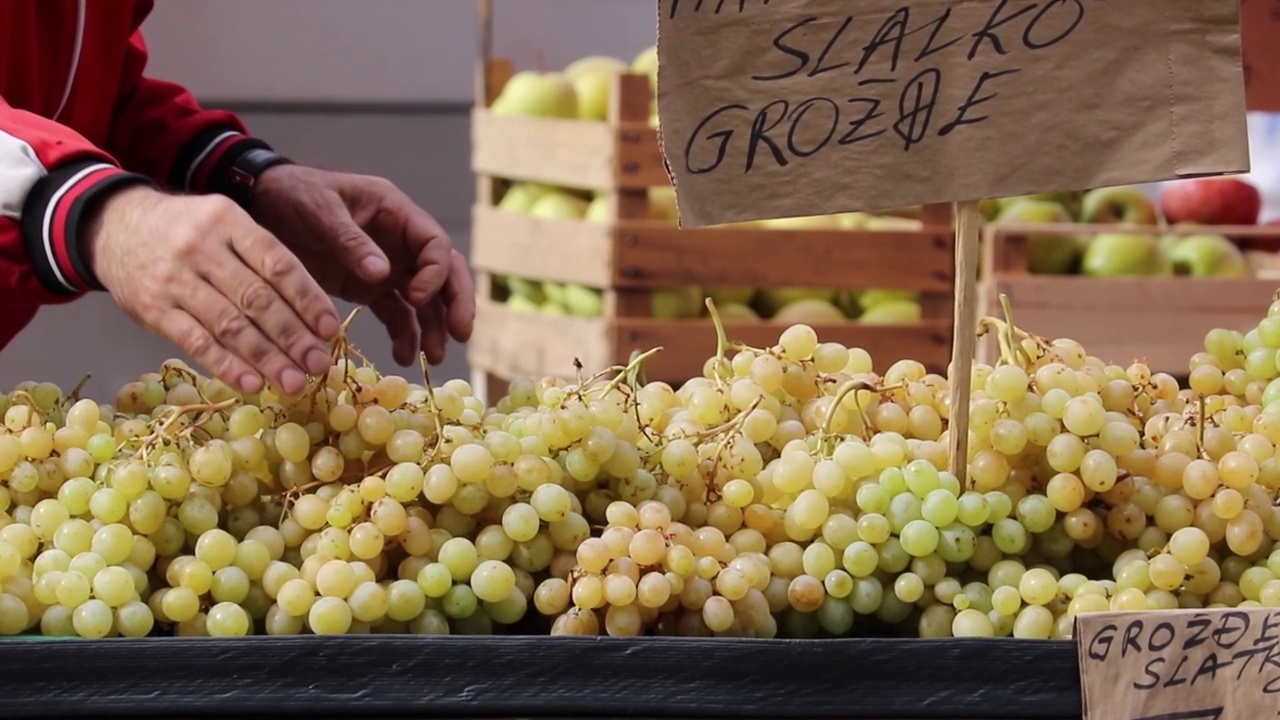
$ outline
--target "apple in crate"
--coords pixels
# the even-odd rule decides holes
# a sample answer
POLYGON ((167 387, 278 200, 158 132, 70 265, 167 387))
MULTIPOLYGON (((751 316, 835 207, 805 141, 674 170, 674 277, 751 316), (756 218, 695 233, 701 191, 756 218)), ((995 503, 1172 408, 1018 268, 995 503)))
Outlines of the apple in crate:
POLYGON ((589 203, 584 199, 560 190, 554 190, 547 193, 534 202, 528 212, 532 216, 544 219, 580 219, 584 217, 588 209, 589 203))
POLYGON ((760 320, 760 316, 748 306, 744 304, 740 303, 729 302, 722 305, 717 304, 717 311, 722 321, 726 322, 743 321, 756 321, 760 320))
POLYGON ((565 68, 564 75, 574 87, 578 104, 578 114, 579 119, 602 121, 607 119, 615 81, 620 76, 629 70, 628 65, 619 59, 603 56, 591 56, 576 61, 565 68))
POLYGON ((579 110, 577 95, 573 85, 567 77, 560 73, 525 71, 512 76, 489 110, 495 115, 559 118, 577 118, 579 110))
POLYGON ((674 187, 668 186, 655 186, 648 189, 649 217, 653 220, 674 223, 678 222, 679 216, 676 195, 674 187))
POLYGON ((869 325, 886 325, 907 324, 919 322, 922 316, 922 309, 919 302, 912 300, 899 299, 883 302, 867 310, 858 318, 858 322, 869 325))
MULTIPOLYGON (((1078 239, 1071 235, 1055 234, 1033 234, 1028 238, 1029 268, 1033 274, 1067 274, 1073 272, 1078 265, 1081 251, 1078 239)), ((1006 223, 1051 224, 1067 224, 1072 222, 1072 217, 1065 207, 1058 202, 1028 198, 1024 198, 1006 206, 997 218, 997 222, 1006 223)))
POLYGON ((656 45, 647 48, 637 55, 630 67, 631 72, 635 74, 644 76, 649 79, 651 89, 656 91, 658 79, 658 51, 656 45))
POLYGON ((1149 276, 1160 274, 1164 267, 1165 260, 1158 241, 1154 236, 1139 234, 1109 233, 1096 236, 1087 246, 1082 263, 1082 271, 1085 275, 1097 277, 1149 276))
POLYGON ((822 300, 828 303, 835 303, 837 292, 833 289, 810 288, 804 287, 779 287, 761 289, 754 300, 755 307, 763 317, 772 317, 785 306, 802 299, 815 299, 822 300))
POLYGON ((771 319, 775 322, 788 325, 801 323, 808 324, 821 324, 846 322, 847 318, 842 311, 829 301, 815 298, 805 298, 793 301, 780 309, 771 319))
POLYGON ((756 292, 755 288, 739 287, 714 287, 706 289, 706 295, 718 306, 733 304, 749 305, 756 292))
POLYGON ((1174 224, 1186 222, 1208 225, 1256 225, 1262 208, 1261 195, 1256 187, 1238 178, 1198 178, 1175 182, 1168 185, 1161 194, 1161 208, 1169 223, 1174 224))
POLYGON ((689 319, 701 317, 704 307, 703 301, 704 295, 700 287, 694 286, 688 286, 679 288, 656 290, 651 294, 651 311, 654 318, 667 320, 676 319, 689 319))
POLYGON ((1089 224, 1118 224, 1155 225, 1158 221, 1157 211, 1152 201, 1137 188, 1122 186, 1120 187, 1100 188, 1089 191, 1083 198, 1080 217, 1082 222, 1089 224))
POLYGON ((507 277, 506 282, 511 297, 521 297, 531 302, 536 305, 544 302, 547 298, 543 284, 537 281, 533 281, 521 278, 507 277))
POLYGON ((563 296, 563 305, 570 315, 582 317, 597 317, 603 314, 603 296, 602 291, 582 285, 568 282, 564 285, 563 296))
POLYGON ((1166 254, 1175 274, 1196 277, 1216 277, 1235 278, 1244 277, 1249 274, 1247 261, 1243 253, 1235 243, 1221 235, 1206 234, 1185 237, 1172 244, 1166 254))
POLYGON ((536 183, 517 183, 508 189, 496 207, 502 210, 517 213, 528 213, 535 203, 544 196, 554 191, 555 187, 536 183))
POLYGON ((512 295, 505 301, 505 305, 510 309, 514 311, 532 313, 538 313, 542 312, 542 305, 523 296, 517 295, 512 295))

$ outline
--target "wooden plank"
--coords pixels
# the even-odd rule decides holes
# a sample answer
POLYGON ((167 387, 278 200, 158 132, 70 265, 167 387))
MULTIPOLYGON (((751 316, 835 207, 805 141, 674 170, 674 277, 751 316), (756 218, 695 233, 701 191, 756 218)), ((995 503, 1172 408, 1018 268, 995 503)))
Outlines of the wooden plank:
MULTIPOLYGON (((621 188, 632 188, 670 185, 670 179, 668 175, 655 128, 650 127, 647 123, 626 123, 617 129, 617 149, 615 186, 621 188)), ((647 78, 640 78, 643 82, 648 83, 647 78)))
POLYGON ((522 377, 538 379, 548 375, 573 377, 575 358, 587 369, 602 369, 613 364, 611 336, 606 321, 600 318, 555 317, 511 310, 491 300, 480 298, 477 304, 476 324, 477 330, 468 344, 468 359, 472 366, 507 379, 522 377))
MULTIPOLYGON (((677 382, 701 375, 704 362, 715 353, 716 338, 713 325, 709 320, 669 321, 627 318, 617 320, 615 357, 625 359, 634 351, 661 347, 665 349, 646 363, 646 374, 649 379, 677 382)), ((821 340, 862 347, 872 354, 878 369, 884 370, 899 359, 913 359, 924 363, 933 371, 944 371, 948 363, 951 343, 950 319, 898 326, 864 326, 855 322, 812 325, 821 340)), ((726 333, 731 340, 759 348, 776 344, 779 336, 788 324, 765 322, 726 323, 726 333)))
POLYGON ((472 117, 472 169, 477 174, 520 180, 543 182, 568 187, 591 189, 611 187, 615 184, 615 167, 617 154, 614 129, 604 122, 495 115, 485 108, 475 108, 472 117))
POLYGON ((607 225, 585 221, 545 219, 504 211, 494 207, 476 206, 473 210, 472 263, 475 268, 493 273, 533 279, 578 283, 598 288, 608 287, 614 275, 612 258, 613 242, 607 225))
MULTIPOLYGON (((1088 352, 1110 363, 1125 364, 1140 358, 1146 359, 1155 371, 1185 376, 1191 355, 1203 350, 1203 338, 1210 329, 1221 327, 1244 332, 1254 327, 1276 295, 1277 282, 1262 280, 1169 278, 1090 278, 1086 277, 1006 276, 984 284, 986 314, 1000 316, 998 296, 1003 293, 1009 297, 1018 328, 1049 338, 1070 338, 1082 343, 1088 352)), ((993 339, 983 343, 980 359, 989 364, 999 355, 993 339)))
POLYGON ((863 232, 720 229, 681 230, 663 223, 627 222, 618 227, 614 283, 619 287, 665 287, 688 285, 774 287, 791 286, 855 288, 882 288, 950 292, 954 281, 953 241, 948 232, 863 232))

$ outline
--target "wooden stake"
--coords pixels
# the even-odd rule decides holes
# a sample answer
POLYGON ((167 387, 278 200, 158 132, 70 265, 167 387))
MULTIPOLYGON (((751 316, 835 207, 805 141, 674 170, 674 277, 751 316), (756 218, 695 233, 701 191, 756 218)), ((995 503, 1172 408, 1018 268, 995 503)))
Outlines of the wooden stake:
POLYGON ((954 207, 956 237, 953 350, 951 363, 949 436, 951 471, 959 480, 962 488, 967 487, 967 469, 969 416, 972 373, 977 341, 978 303, 977 273, 980 262, 980 232, 981 218, 979 202, 955 202, 954 207))

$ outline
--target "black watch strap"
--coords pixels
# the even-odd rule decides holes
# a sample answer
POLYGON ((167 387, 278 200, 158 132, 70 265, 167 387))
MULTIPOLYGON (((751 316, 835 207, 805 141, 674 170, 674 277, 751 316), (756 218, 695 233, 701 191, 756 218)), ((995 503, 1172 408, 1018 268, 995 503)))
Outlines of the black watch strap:
POLYGON ((267 148, 254 148, 240 155, 231 165, 226 174, 225 193, 243 208, 249 209, 257 179, 264 172, 273 167, 292 163, 292 161, 267 148))

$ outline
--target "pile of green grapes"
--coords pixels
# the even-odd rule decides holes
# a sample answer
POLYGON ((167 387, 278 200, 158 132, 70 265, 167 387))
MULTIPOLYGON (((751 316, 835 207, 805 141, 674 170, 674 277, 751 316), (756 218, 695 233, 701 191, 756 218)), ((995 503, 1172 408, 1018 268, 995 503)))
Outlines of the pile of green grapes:
POLYGON ((990 318, 983 327, 999 335, 1002 360, 973 370, 966 481, 948 472, 949 381, 908 360, 877 372, 866 351, 821 341, 807 325, 789 327, 773 348, 749 348, 722 342, 701 376, 678 388, 641 380, 643 360, 577 381, 517 381, 489 408, 459 379, 437 387, 379 373, 339 340, 331 370, 298 397, 242 396, 175 360, 121 388, 112 405, 68 396, 51 383, 26 383, 0 399, 0 634, 71 636, 520 633, 813 638, 856 635, 1069 637, 1075 615, 1096 611, 1280 605, 1280 463, 1280 306, 1246 334, 1215 329, 1190 364, 1189 389, 1141 364, 1110 365, 1070 340, 1047 341, 990 318))

